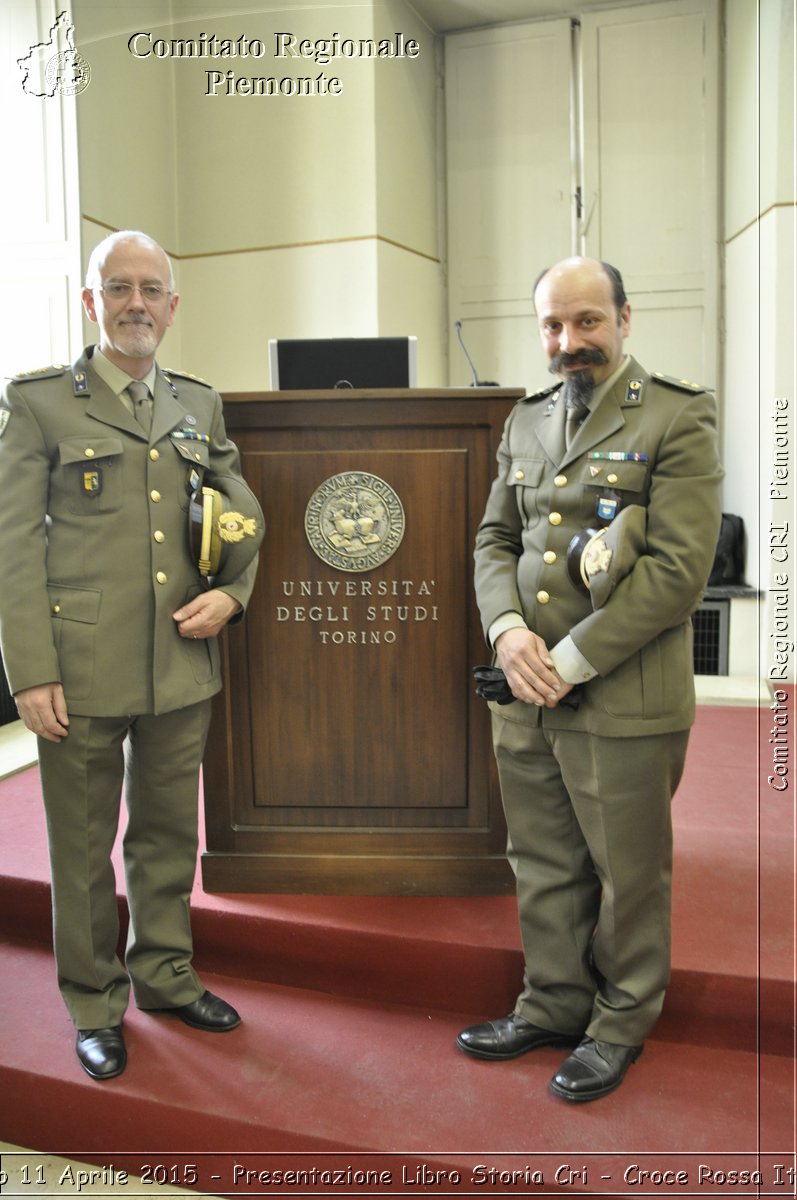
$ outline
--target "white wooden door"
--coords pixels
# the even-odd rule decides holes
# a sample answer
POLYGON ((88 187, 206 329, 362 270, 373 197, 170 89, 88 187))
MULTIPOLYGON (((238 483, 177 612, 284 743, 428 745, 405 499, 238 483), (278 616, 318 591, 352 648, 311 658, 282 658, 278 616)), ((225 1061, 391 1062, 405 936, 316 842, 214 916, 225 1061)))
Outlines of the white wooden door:
POLYGON ((718 18, 715 0, 670 0, 584 16, 581 21, 584 114, 583 167, 584 220, 580 230, 582 253, 614 263, 621 270, 632 307, 632 330, 628 345, 645 366, 714 387, 718 381, 718 276, 719 268, 718 183, 718 18))
MULTIPOLYGON (((462 319, 462 333, 481 379, 525 387, 533 369, 529 327, 532 281, 541 267, 569 252, 572 236, 573 154, 571 144, 571 39, 568 19, 488 29, 449 37, 446 42, 446 87, 450 325, 462 319)), ((472 381, 468 365, 452 333, 449 382, 460 385, 472 381)))
POLYGON ((633 310, 629 348, 648 368, 716 387, 718 371, 719 222, 718 209, 718 0, 656 0, 652 3, 582 15, 579 19, 527 22, 448 37, 446 47, 449 255, 450 383, 470 382, 469 368, 452 332, 455 319, 463 320, 463 333, 481 379, 535 389, 549 381, 532 314, 532 287, 539 270, 568 254, 583 253, 612 262, 622 272, 633 310))

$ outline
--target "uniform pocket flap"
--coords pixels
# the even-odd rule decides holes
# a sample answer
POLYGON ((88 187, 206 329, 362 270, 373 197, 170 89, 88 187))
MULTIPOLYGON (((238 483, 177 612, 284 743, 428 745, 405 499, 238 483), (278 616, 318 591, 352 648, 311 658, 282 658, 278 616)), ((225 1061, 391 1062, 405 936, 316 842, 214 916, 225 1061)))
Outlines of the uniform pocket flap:
POLYGON ((174 433, 170 437, 172 444, 181 456, 188 462, 205 467, 209 467, 209 445, 205 442, 199 440, 178 438, 174 433))
POLYGON ((94 624, 98 621, 101 598, 101 592, 95 589, 79 588, 67 585, 48 584, 48 597, 52 616, 83 623, 94 624))
POLYGON ((648 463, 635 461, 614 461, 604 462, 588 461, 583 468, 581 482, 592 487, 609 487, 623 491, 640 492, 644 490, 648 467, 648 463))
POLYGON ((97 437, 69 438, 59 443, 59 455, 61 464, 65 465, 77 462, 84 463, 90 462, 96 459, 104 459, 123 454, 123 444, 121 439, 117 437, 106 436, 97 437))
POLYGON ((543 460, 532 460, 521 458, 513 458, 506 482, 511 486, 535 487, 539 486, 542 477, 545 464, 543 460))

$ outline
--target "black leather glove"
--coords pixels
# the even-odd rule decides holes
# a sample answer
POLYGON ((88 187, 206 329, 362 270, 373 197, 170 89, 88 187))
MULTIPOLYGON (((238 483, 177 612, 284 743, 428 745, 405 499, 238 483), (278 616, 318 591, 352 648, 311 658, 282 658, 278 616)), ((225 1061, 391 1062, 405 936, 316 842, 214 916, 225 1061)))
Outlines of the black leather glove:
MULTIPOLYGON (((504 671, 497 667, 478 666, 473 669, 473 675, 477 682, 476 694, 483 699, 496 702, 500 705, 507 705, 516 699, 507 683, 504 671)), ((560 706, 576 711, 579 709, 581 685, 575 685, 568 694, 559 701, 560 706)))
POLYGON ((487 701, 494 701, 501 705, 510 704, 515 698, 506 680, 505 674, 499 667, 477 666, 472 671, 477 683, 476 694, 487 701))

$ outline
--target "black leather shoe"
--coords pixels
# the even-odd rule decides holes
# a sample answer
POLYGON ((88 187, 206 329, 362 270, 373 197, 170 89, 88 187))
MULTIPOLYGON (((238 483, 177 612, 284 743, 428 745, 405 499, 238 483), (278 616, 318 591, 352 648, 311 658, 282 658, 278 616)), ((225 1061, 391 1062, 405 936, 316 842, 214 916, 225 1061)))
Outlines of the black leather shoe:
POLYGON ((568 1035, 540 1028, 514 1013, 508 1016, 467 1028, 458 1035, 456 1042, 460 1049, 473 1056, 491 1060, 509 1060, 542 1046, 566 1046, 575 1045, 579 1039, 578 1035, 568 1035))
POLYGON ((124 1071, 127 1061, 127 1056, 121 1026, 83 1030, 77 1030, 76 1050, 78 1059, 86 1072, 94 1079, 101 1080, 109 1079, 119 1075, 124 1071))
POLYGON ((241 1024, 241 1018, 237 1011, 225 1001, 206 990, 198 999, 187 1005, 165 1010, 177 1016, 189 1026, 211 1032, 223 1032, 231 1030, 241 1024))
POLYGON ((604 1096, 620 1085, 630 1065, 639 1058, 643 1050, 643 1045, 626 1046, 585 1038, 562 1065, 550 1084, 551 1090, 557 1095, 569 1101, 584 1102, 604 1096))

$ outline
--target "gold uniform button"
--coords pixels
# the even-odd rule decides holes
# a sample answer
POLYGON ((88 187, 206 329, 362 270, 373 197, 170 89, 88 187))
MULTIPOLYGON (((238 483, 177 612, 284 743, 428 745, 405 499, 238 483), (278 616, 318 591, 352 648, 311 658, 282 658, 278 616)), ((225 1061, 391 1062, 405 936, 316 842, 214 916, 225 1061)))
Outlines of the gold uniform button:
POLYGON ((95 452, 93 448, 89 447, 84 450, 84 457, 91 458, 95 456, 95 452))
POLYGON ((550 599, 550 594, 544 590, 538 591, 536 596, 537 600, 540 604, 545 604, 549 603, 550 599))
POLYGON ((56 615, 60 614, 61 608, 60 604, 56 603, 52 605, 52 614, 56 615))
POLYGON ((551 565, 556 562, 557 556, 555 552, 548 550, 543 554, 543 560, 546 564, 551 565))
POLYGON ((165 584, 168 580, 168 576, 164 572, 160 571, 156 575, 156 579, 159 584, 165 584))
POLYGON ((566 475, 557 475, 554 479, 554 487, 560 488, 566 486, 568 481, 566 475))
POLYGON ((607 476, 607 483, 613 484, 618 481, 618 477, 616 473, 612 473, 607 476))
POLYGON ((515 472, 515 478, 518 480, 523 480, 525 477, 525 472, 520 469, 515 472))
POLYGON ((557 526, 561 523, 563 518, 561 514, 557 512, 550 512, 548 519, 550 524, 557 526))
POLYGON ((154 540, 159 544, 165 542, 165 534, 159 530, 154 531, 154 540))
POLYGON ((201 461, 201 454, 197 452, 195 454, 195 458, 197 461, 201 461))
POLYGON ((158 450, 152 447, 149 452, 149 457, 151 461, 158 461, 160 454, 158 450))
POLYGON ((158 490, 153 489, 150 493, 150 498, 154 503, 158 503, 161 499, 161 495, 158 490))

